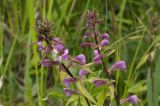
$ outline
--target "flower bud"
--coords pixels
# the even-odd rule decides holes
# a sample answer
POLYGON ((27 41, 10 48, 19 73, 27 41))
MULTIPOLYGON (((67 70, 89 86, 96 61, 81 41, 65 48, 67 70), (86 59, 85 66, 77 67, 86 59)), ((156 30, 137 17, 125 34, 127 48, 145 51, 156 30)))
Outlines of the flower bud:
POLYGON ((119 61, 117 62, 111 66, 111 71, 114 71, 120 69, 121 70, 125 70, 126 69, 126 65, 125 61, 119 61))
POLYGON ((102 39, 105 39, 109 40, 109 35, 106 33, 102 33, 104 34, 101 34, 102 39))
POLYGON ((109 44, 109 41, 106 39, 105 39, 100 42, 100 46, 105 46, 109 44))
POLYGON ((126 102, 133 104, 137 104, 138 100, 138 97, 135 95, 131 95, 133 96, 129 96, 126 100, 126 102))
POLYGON ((97 79, 93 81, 93 84, 97 87, 99 87, 106 84, 107 82, 105 80, 97 79))
POLYGON ((88 74, 88 72, 82 69, 80 69, 79 74, 80 77, 82 77, 87 74, 88 74))
POLYGON ((67 86, 68 86, 72 83, 78 80, 76 79, 78 78, 74 78, 68 77, 70 78, 65 78, 63 81, 63 83, 67 86))
POLYGON ((65 88, 63 89, 65 94, 67 95, 65 96, 71 96, 71 95, 76 93, 77 92, 68 88, 65 88))

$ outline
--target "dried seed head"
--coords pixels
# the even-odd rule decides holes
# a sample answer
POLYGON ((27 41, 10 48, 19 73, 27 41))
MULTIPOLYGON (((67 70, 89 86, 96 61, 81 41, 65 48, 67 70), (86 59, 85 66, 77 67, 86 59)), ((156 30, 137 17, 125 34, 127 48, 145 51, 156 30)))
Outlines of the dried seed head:
POLYGON ((45 36, 50 34, 52 25, 53 24, 48 21, 48 20, 44 20, 44 21, 38 23, 37 28, 38 32, 41 34, 45 35, 45 36))

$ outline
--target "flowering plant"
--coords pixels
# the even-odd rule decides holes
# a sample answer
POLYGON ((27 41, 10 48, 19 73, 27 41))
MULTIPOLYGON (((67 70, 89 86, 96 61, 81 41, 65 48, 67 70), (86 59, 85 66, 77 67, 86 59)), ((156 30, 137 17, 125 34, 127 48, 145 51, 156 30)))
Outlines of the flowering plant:
POLYGON ((93 59, 90 63, 86 61, 86 57, 83 53, 79 54, 76 56, 71 56, 69 55, 69 51, 62 41, 57 37, 51 36, 51 28, 52 24, 47 21, 40 23, 37 27, 39 34, 38 38, 36 42, 39 51, 42 55, 42 60, 41 58, 40 64, 45 67, 51 67, 54 65, 58 66, 59 71, 60 75, 63 71, 62 70, 68 74, 63 78, 64 88, 64 92, 66 96, 75 97, 75 96, 79 98, 82 105, 86 105, 89 106, 94 105, 99 106, 104 105, 105 100, 106 102, 107 100, 110 105, 111 101, 115 101, 117 105, 118 106, 119 106, 126 103, 137 104, 138 100, 138 98, 136 95, 132 95, 124 99, 120 99, 119 93, 117 91, 116 93, 116 88, 114 84, 115 81, 111 78, 111 75, 116 71, 120 70, 125 71, 126 69, 126 65, 125 61, 119 61, 115 62, 109 69, 104 60, 105 56, 106 57, 102 52, 103 48, 108 45, 109 45, 109 38, 110 38, 109 34, 99 32, 98 28, 97 27, 102 20, 103 19, 99 19, 98 15, 99 14, 94 11, 88 11, 87 15, 86 16, 87 23, 84 28, 83 42, 79 45, 83 48, 88 47, 92 48, 93 52, 93 59), (101 65, 102 67, 103 73, 104 73, 106 77, 104 78, 94 73, 96 72, 90 68, 94 66, 92 65, 101 65), (77 74, 73 74, 71 71, 72 68, 74 68, 77 70, 77 74), (96 91, 96 93, 90 93, 94 91, 96 91), (99 90, 98 92, 95 90, 99 90))

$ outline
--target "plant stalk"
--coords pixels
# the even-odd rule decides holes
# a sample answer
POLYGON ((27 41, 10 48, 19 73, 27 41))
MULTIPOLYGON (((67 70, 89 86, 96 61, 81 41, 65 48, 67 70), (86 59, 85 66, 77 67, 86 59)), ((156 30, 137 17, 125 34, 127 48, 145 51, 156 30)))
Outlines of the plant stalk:
MULTIPOLYGON (((68 68, 63 64, 65 63, 61 63, 62 66, 70 77, 74 78, 73 74, 72 74, 68 68)), ((90 106, 90 104, 88 98, 85 97, 85 99, 87 103, 88 106, 90 106)))
MULTIPOLYGON (((101 58, 103 69, 106 74, 106 76, 109 80, 110 79, 110 75, 103 59, 104 58, 101 58)), ((114 90, 114 95, 116 102, 117 106, 120 106, 120 101, 119 96, 114 90)), ((95 35, 97 35, 96 30, 95 24, 94 26, 93 24, 94 36, 94 37, 96 45, 98 45, 98 43, 97 36, 95 35)), ((97 48, 98 51, 101 56, 101 52, 99 48, 97 48)), ((113 84, 112 82, 112 84, 115 89, 115 86, 113 84)))

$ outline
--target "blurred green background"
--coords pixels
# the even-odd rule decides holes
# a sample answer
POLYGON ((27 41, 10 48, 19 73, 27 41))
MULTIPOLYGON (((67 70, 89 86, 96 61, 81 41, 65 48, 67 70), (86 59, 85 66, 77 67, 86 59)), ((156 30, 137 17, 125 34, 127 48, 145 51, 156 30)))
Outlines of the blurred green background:
MULTIPOLYGON (((160 15, 160 0, 0 0, 0 76, 4 76, 2 80, 3 84, 0 93, 0 105, 9 106, 64 106, 69 98, 64 95, 61 82, 59 80, 59 76, 55 67, 51 69, 46 69, 38 66, 40 59, 36 46, 31 46, 32 43, 36 41, 37 33, 34 28, 36 25, 38 19, 47 19, 54 24, 53 31, 53 36, 58 36, 63 40, 70 51, 70 55, 74 56, 80 53, 84 53, 87 57, 87 61, 91 61, 92 57, 90 55, 92 50, 88 49, 83 49, 79 46, 82 41, 83 30, 81 30, 85 24, 85 20, 84 16, 88 10, 93 10, 98 11, 103 21, 99 27, 100 32, 107 32, 110 36, 111 39, 109 47, 114 51, 110 56, 105 59, 106 64, 110 65, 118 60, 125 60, 127 64, 127 73, 116 73, 113 77, 117 82, 118 87, 117 91, 120 92, 121 98, 123 98, 130 94, 135 94, 139 97, 141 101, 137 106, 158 106, 160 90, 160 59, 159 55, 160 41, 160 27, 159 23, 160 15)), ((104 52, 108 50, 105 48, 104 52)), ((71 105, 75 106, 77 105, 73 104, 71 105)))

